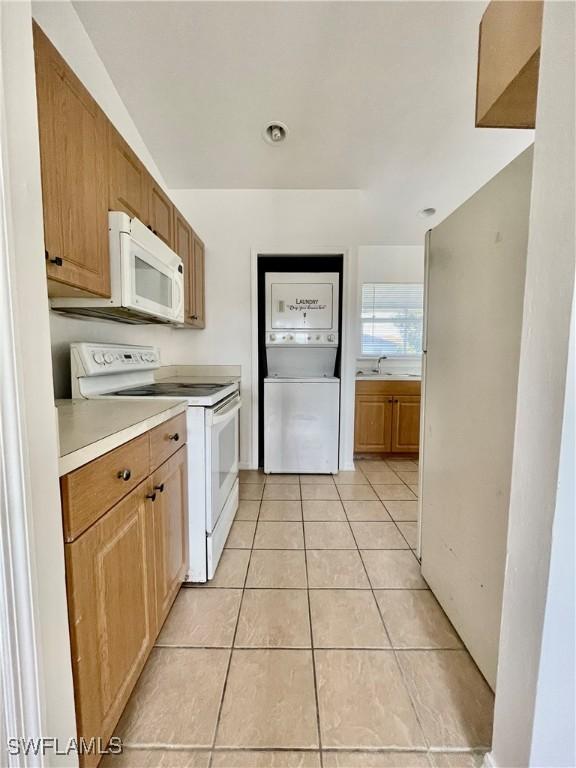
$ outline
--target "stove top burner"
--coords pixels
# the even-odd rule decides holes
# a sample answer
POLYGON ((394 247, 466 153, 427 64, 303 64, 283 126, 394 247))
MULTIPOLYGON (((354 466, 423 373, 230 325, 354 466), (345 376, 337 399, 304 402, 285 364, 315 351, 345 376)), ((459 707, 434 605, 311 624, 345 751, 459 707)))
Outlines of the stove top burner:
POLYGON ((204 384, 200 383, 157 383, 149 385, 116 391, 109 394, 116 396, 122 396, 141 397, 150 396, 185 397, 189 396, 196 397, 204 397, 212 395, 227 386, 227 384, 209 383, 204 384))

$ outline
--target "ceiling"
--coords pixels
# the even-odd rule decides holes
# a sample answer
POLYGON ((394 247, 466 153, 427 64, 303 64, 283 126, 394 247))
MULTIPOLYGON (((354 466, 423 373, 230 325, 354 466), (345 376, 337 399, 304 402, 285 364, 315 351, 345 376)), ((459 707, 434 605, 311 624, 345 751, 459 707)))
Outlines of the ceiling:
POLYGON ((458 178, 454 188, 476 189, 532 141, 532 131, 474 129, 474 107, 478 26, 485 2, 93 2, 89 0, 73 4, 169 188, 377 189, 389 200, 412 206, 442 205, 442 189, 458 178), (281 145, 268 145, 261 134, 270 120, 280 120, 289 127, 288 139, 281 145))

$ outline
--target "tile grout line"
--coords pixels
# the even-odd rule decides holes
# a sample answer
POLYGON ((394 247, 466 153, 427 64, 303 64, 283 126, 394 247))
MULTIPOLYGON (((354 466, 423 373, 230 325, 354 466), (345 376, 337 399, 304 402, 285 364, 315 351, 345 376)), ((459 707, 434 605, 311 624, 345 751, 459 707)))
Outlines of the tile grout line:
POLYGON ((227 688, 237 632, 242 608, 251 561, 255 537, 259 519, 262 502, 262 496, 261 496, 258 510, 258 514, 252 538, 252 544, 243 583, 242 592, 234 629, 226 672, 215 725, 210 756, 208 766, 208 768, 212 768, 213 756, 216 746, 216 742, 222 714, 224 700, 227 688))
MULTIPOLYGON (((380 616, 389 640, 402 680, 416 718, 418 724, 427 747, 427 753, 429 753, 431 747, 430 742, 426 734, 418 712, 414 698, 407 683, 405 672, 400 662, 397 649, 394 647, 379 604, 372 586, 372 582, 367 574, 372 590, 372 594, 375 601, 380 616)), ((392 520, 403 539, 408 543, 397 525, 395 520, 392 520)), ((367 477, 369 484, 373 488, 372 484, 369 477, 367 477)), ((414 554, 411 548, 408 550, 414 554)), ((361 557, 363 564, 364 564, 363 558, 361 557)), ((401 481, 403 479, 398 476, 401 481)), ((417 558, 415 559, 419 562, 417 558)))
POLYGON ((303 514, 302 486, 301 479, 299 476, 300 483, 300 487, 303 537, 304 556, 306 579, 306 592, 308 607, 308 614, 310 633, 311 655, 313 675, 316 714, 316 724, 318 736, 318 743, 320 768, 324 766, 319 705, 318 686, 313 629, 311 612, 310 593, 306 541, 306 535, 303 514))
MULTIPOLYGON (((370 590, 377 609, 392 652, 394 656, 402 681, 410 702, 417 722, 425 742, 428 753, 430 749, 430 744, 423 727, 412 696, 406 681, 405 675, 399 660, 396 649, 393 646, 392 640, 377 599, 368 573, 359 548, 358 549, 359 554, 367 578, 370 585, 370 590)), ((351 531, 357 546, 358 546, 351 525, 350 527, 351 531)))

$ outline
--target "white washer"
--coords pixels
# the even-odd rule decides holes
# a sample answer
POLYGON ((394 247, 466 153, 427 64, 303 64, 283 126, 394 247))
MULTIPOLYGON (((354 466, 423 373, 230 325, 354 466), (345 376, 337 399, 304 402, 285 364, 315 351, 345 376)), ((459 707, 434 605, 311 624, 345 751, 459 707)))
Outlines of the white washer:
POLYGON ((309 377, 301 378, 269 377, 264 380, 264 421, 265 425, 264 446, 264 473, 309 473, 318 474, 338 472, 340 380, 334 377, 309 377))

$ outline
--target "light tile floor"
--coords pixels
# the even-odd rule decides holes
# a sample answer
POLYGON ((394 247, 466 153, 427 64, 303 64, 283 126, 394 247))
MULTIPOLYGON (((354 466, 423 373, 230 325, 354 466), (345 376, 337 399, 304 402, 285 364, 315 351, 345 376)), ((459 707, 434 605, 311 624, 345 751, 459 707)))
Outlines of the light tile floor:
POLYGON ((267 476, 255 471, 241 472, 240 505, 215 578, 209 585, 182 588, 116 731, 127 746, 122 756, 104 758, 103 768, 455 768, 479 768, 491 737, 493 695, 420 574, 416 557, 417 463, 412 460, 357 460, 355 471, 332 476, 267 476))

